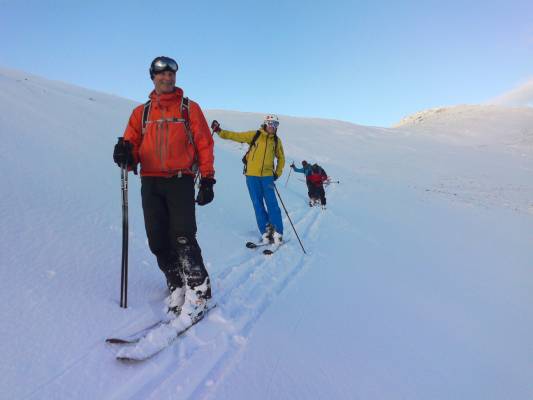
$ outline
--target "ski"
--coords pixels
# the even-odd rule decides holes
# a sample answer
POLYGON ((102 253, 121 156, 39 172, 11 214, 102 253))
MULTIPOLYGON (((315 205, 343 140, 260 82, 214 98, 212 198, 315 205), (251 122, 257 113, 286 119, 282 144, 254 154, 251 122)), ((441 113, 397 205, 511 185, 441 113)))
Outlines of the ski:
POLYGON ((266 243, 258 242, 260 243, 251 242, 247 242, 246 245, 246 247, 250 249, 254 249, 258 247, 262 247, 270 245, 272 243, 266 243))
POLYGON ((270 246, 270 248, 266 249, 265 249, 261 252, 265 255, 271 255, 277 251, 280 246, 289 241, 287 240, 288 241, 284 241, 280 244, 276 245, 272 243, 266 243, 268 244, 262 243, 248 242, 246 243, 246 247, 250 249, 254 249, 258 247, 263 247, 270 246))
POLYGON ((134 342, 128 343, 112 343, 120 346, 120 350, 117 352, 116 359, 120 361, 134 362, 147 360, 160 352, 169 346, 195 325, 201 321, 217 304, 209 307, 197 321, 187 326, 183 326, 177 318, 169 321, 165 321, 155 326, 134 342))
POLYGON ((282 242, 278 244, 272 244, 270 248, 268 249, 264 249, 263 252, 264 255, 271 255, 275 253, 285 242, 282 242))
POLYGON ((115 344, 133 344, 138 342, 141 338, 145 336, 147 332, 169 321, 167 320, 160 320, 151 325, 144 328, 138 331, 124 337, 114 337, 106 338, 105 341, 106 343, 115 344))

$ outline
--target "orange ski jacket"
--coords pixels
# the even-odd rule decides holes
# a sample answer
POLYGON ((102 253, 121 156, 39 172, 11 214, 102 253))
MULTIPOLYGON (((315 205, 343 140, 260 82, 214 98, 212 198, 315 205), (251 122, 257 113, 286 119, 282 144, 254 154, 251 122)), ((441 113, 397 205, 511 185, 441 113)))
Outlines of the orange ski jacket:
POLYGON ((187 134, 185 121, 181 109, 183 90, 176 87, 173 93, 159 95, 154 91, 149 95, 152 103, 143 134, 142 120, 144 105, 140 105, 133 110, 124 133, 124 140, 132 142, 134 161, 141 164, 141 176, 149 176, 170 177, 182 174, 195 175, 194 163, 198 163, 198 169, 202 177, 214 177, 214 159, 213 148, 214 144, 209 127, 200 106, 193 101, 189 99, 189 120, 191 135, 187 134))

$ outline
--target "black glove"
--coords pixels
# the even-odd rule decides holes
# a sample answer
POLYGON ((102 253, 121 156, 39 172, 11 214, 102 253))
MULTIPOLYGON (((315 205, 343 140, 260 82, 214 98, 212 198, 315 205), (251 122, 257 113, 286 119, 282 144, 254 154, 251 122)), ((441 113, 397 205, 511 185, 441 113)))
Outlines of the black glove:
POLYGON ((213 120, 211 126, 212 131, 217 133, 221 131, 220 125, 218 121, 217 120, 213 120))
POLYGON ((294 169, 295 167, 295 166, 294 162, 290 164, 290 167, 294 169))
POLYGON ((118 143, 114 146, 113 158, 114 162, 119 166, 131 167, 135 164, 133 156, 133 151, 132 153, 133 148, 132 144, 128 141, 124 141, 123 138, 119 138, 118 143))
POLYGON ((275 173, 273 173, 274 182, 275 181, 278 179, 278 175, 275 173))
POLYGON ((200 186, 198 194, 196 199, 196 203, 201 206, 205 205, 209 203, 214 199, 214 195, 213 186, 216 182, 215 178, 202 178, 200 181, 200 186))

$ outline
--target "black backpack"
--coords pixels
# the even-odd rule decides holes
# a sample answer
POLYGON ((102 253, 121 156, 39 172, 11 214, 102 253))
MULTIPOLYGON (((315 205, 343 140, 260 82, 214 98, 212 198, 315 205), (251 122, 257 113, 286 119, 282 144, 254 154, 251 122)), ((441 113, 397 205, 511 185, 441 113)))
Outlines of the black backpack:
POLYGON ((316 163, 314 164, 313 164, 311 168, 313 173, 316 173, 327 177, 327 175, 324 169, 316 163))

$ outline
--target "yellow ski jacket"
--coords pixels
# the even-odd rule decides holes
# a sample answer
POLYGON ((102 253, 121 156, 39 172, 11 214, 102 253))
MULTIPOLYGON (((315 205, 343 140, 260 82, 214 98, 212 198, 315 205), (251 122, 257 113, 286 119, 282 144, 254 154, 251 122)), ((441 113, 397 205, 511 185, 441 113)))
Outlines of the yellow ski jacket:
MULTIPOLYGON (((270 135, 264 130, 260 128, 260 134, 254 145, 249 151, 246 157, 247 161, 247 166, 245 175, 250 176, 273 176, 274 172, 279 178, 282 174, 285 161, 281 139, 278 138, 276 149, 274 135, 270 135), (274 159, 277 158, 277 163, 274 169, 274 159)), ((251 143, 257 131, 237 132, 222 130, 217 133, 221 138, 231 140, 242 143, 251 143)))

